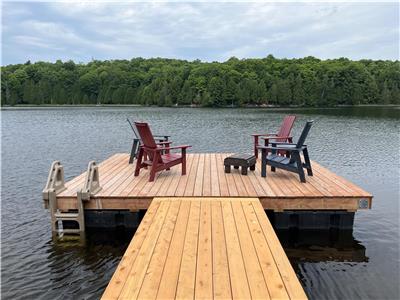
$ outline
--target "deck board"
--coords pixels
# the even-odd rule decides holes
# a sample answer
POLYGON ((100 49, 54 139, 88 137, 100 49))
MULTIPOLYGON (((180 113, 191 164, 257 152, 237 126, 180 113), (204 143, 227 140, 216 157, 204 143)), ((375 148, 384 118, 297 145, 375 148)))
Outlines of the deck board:
POLYGON ((167 197, 154 199, 107 287, 103 295, 103 299, 165 299, 214 298, 219 299, 237 298, 246 299, 275 298, 286 299, 303 299, 307 298, 266 216, 258 198, 221 198, 217 197, 201 198, 177 198, 167 197))
MULTIPOLYGON (((353 211, 358 210, 358 200, 367 199, 371 207, 372 196, 368 193, 342 177, 333 173, 316 162, 312 162, 314 177, 306 176, 307 183, 301 183, 297 175, 280 169, 275 172, 271 172, 268 167, 266 178, 261 177, 261 164, 258 160, 255 171, 249 171, 247 176, 240 175, 240 170, 234 169, 228 174, 224 172, 223 159, 230 154, 218 153, 187 154, 187 172, 186 176, 181 176, 181 166, 172 167, 170 171, 163 171, 156 174, 155 182, 148 182, 150 169, 142 169, 138 177, 134 176, 135 164, 128 164, 129 154, 120 153, 112 156, 99 164, 100 184, 102 188, 85 206, 86 209, 119 209, 124 208, 133 210, 140 209, 146 209, 154 197, 165 197, 169 196, 182 197, 258 197, 265 209, 271 209, 279 211, 293 209, 345 209, 353 211)), ((85 172, 66 183, 66 190, 57 195, 59 209, 64 210, 76 209, 76 193, 83 185, 85 178, 85 172)))

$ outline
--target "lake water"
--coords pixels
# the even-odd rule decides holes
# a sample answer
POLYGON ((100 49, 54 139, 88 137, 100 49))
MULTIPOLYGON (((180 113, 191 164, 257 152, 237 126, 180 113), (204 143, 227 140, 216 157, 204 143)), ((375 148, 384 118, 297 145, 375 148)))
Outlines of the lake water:
POLYGON ((1 112, 2 131, 1 188, 1 220, 2 299, 95 299, 101 296, 132 236, 132 232, 107 233, 103 232, 88 233, 86 244, 52 241, 49 212, 43 208, 41 192, 46 181, 50 165, 53 160, 59 160, 64 164, 66 179, 70 179, 84 171, 89 160, 101 161, 117 152, 130 151, 132 132, 125 118, 149 121, 155 133, 171 135, 175 144, 186 143, 193 145, 192 152, 251 152, 251 133, 275 131, 285 114, 294 112, 298 117, 293 132, 296 139, 306 120, 311 119, 315 121, 307 142, 311 158, 357 184, 374 195, 372 210, 356 212, 354 232, 279 232, 279 236, 307 294, 313 299, 399 299, 399 153, 400 107, 363 107, 359 108, 274 110, 268 109, 202 109, 180 108, 100 108, 54 108, 5 110, 1 112))

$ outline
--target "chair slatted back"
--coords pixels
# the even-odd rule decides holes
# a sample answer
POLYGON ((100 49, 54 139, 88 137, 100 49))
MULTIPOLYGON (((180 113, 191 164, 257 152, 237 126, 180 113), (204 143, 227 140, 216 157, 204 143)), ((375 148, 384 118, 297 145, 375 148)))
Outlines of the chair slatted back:
POLYGON ((313 123, 312 119, 311 121, 307 121, 305 127, 304 127, 302 132, 297 142, 296 147, 299 148, 303 146, 311 128, 313 123))
MULTIPOLYGON (((156 149, 157 145, 154 138, 148 123, 140 122, 134 122, 135 126, 139 135, 143 146, 145 151, 149 157, 152 162, 154 157, 154 152, 152 151, 146 151, 146 148, 151 149, 156 149)), ((161 156, 158 162, 162 162, 161 156)))
MULTIPOLYGON (((301 148, 304 144, 310 130, 313 123, 313 121, 307 121, 299 138, 296 145, 296 148, 301 148)), ((291 156, 289 163, 293 163, 296 161, 295 157, 291 156)))
MULTIPOLYGON (((278 136, 289 136, 292 128, 294 124, 296 117, 297 116, 292 115, 288 115, 287 117, 286 115, 282 123, 282 124, 278 133, 278 136)), ((278 139, 275 141, 280 142, 284 142, 287 140, 283 139, 278 139)))

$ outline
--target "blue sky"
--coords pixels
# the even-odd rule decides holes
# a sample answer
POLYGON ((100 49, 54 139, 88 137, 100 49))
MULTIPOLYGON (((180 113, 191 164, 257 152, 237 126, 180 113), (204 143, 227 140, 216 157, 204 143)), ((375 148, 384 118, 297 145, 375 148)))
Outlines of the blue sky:
POLYGON ((154 2, 98 2, 94 3, 58 2, 2 2, 2 65, 24 62, 28 60, 37 61, 73 60, 77 62, 87 62, 93 59, 129 59, 133 57, 158 57, 177 58, 190 60, 199 59, 206 61, 223 61, 233 56, 240 58, 264 57, 270 54, 280 58, 302 57, 311 55, 322 59, 344 57, 355 59, 399 59, 399 3, 268 3, 254 2, 250 3, 154 2))

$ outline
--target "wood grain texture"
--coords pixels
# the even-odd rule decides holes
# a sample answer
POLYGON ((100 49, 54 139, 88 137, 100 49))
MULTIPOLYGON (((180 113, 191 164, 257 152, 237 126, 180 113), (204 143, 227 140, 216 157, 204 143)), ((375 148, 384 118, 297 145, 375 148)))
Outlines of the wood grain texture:
POLYGON ((260 203, 258 198, 222 198, 216 197, 194 198, 165 197, 154 199, 103 295, 102 299, 268 299, 306 299, 306 296, 284 252, 260 203))
MULTIPOLYGON (((230 154, 218 153, 187 154, 187 175, 182 176, 180 166, 176 166, 158 173, 154 182, 149 182, 149 170, 143 170, 136 178, 133 173, 135 164, 128 164, 129 155, 120 153, 113 156, 99 164, 100 184, 103 189, 85 204, 85 209, 119 209, 124 208, 133 210, 143 208, 141 199, 152 199, 156 197, 251 197, 259 198, 264 208, 278 211, 294 209, 310 209, 317 210, 336 209, 357 210, 359 199, 367 199, 370 209, 372 201, 372 196, 361 188, 312 161, 314 176, 306 176, 307 183, 301 183, 297 175, 283 170, 272 172, 268 169, 266 178, 261 177, 261 170, 260 161, 257 162, 255 171, 249 171, 247 176, 241 175, 239 170, 232 168, 231 173, 224 173, 223 159, 230 154), (136 206, 134 200, 139 200, 136 206)), ((83 186, 85 172, 66 183, 67 189, 58 195, 58 207, 62 210, 74 209, 77 207, 76 200, 76 191, 83 186)))

